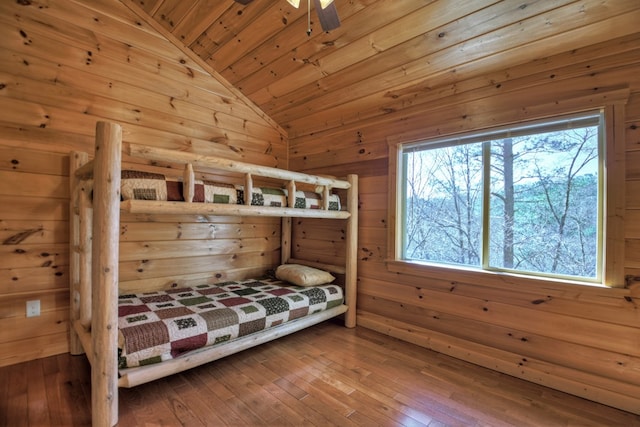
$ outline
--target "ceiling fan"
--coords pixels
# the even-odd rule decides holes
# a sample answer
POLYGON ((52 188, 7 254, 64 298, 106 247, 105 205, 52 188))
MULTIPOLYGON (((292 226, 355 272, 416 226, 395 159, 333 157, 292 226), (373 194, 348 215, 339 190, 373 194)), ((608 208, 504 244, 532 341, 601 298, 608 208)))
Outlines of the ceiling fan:
MULTIPOLYGON (((337 28, 340 26, 340 20, 333 0, 313 0, 316 11, 323 31, 327 32, 337 28)), ((310 17, 311 9, 310 4, 311 0, 307 0, 308 6, 308 26, 307 33, 310 37, 311 33, 310 17)), ((296 8, 299 8, 300 4, 300 0, 287 0, 290 4, 296 8)), ((237 2, 244 5, 250 4, 253 0, 234 0, 237 2)))

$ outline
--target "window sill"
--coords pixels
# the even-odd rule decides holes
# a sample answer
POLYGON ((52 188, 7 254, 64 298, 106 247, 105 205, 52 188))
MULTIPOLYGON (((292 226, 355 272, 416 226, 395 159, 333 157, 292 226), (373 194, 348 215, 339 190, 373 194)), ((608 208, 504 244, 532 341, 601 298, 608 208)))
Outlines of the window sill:
POLYGON ((532 291, 548 291, 553 289, 566 290, 570 287, 574 290, 578 289, 587 291, 591 290, 599 293, 603 291, 610 296, 618 293, 622 296, 629 294, 629 290, 622 288, 610 288, 600 283, 580 281, 574 281, 555 278, 529 276, 503 272, 498 272, 453 266, 436 265, 414 261, 386 260, 386 266, 389 271, 395 273, 421 277, 425 279, 447 280, 453 282, 461 282, 505 289, 518 289, 532 291))

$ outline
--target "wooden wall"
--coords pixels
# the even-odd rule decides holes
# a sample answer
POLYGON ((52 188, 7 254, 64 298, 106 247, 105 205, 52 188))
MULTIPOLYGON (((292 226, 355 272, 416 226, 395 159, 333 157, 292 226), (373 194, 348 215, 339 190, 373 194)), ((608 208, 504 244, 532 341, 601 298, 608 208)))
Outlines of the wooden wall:
MULTIPOLYGON (((358 324, 481 365, 640 414, 640 289, 634 280, 640 277, 640 93, 640 32, 626 37, 493 72, 466 76, 451 85, 451 76, 436 77, 414 92, 397 95, 412 102, 394 103, 394 93, 389 93, 389 108, 359 122, 290 139, 290 164, 293 169, 337 174, 351 172, 360 173, 359 266, 358 324), (630 289, 614 289, 474 274, 461 274, 446 270, 390 271, 386 262, 388 245, 388 142, 430 137, 601 105, 607 102, 605 92, 620 88, 630 89, 624 126, 626 171, 625 212, 625 274, 631 276, 630 289)), ((308 226, 304 231, 306 238, 324 231, 308 226)))
MULTIPOLYGON (((125 141, 201 153, 212 153, 259 164, 286 167, 287 141, 283 131, 218 77, 176 47, 117 0, 95 0, 0 1, 0 213, 0 357, 1 366, 68 351, 67 323, 69 306, 68 247, 69 150, 92 151, 96 120, 112 120, 123 124, 125 141), (42 315, 26 319, 25 304, 30 300, 40 300, 42 315)), ((153 286, 171 286, 198 280, 244 277, 272 266, 279 261, 279 220, 269 219, 222 218, 211 224, 201 217, 138 218, 130 216, 123 218, 121 276, 126 289, 143 289, 153 286), (175 280, 165 278, 175 273, 179 274, 175 280), (139 218, 152 221, 141 225, 139 218)), ((140 166, 155 170, 164 168, 140 166)))
MULTIPOLYGON (((289 166, 298 170, 360 174, 359 324, 472 362, 631 411, 640 412, 640 334, 638 286, 620 290, 532 281, 492 281, 481 275, 395 273, 387 269, 388 140, 426 137, 510 122, 571 108, 567 99, 578 99, 591 106, 602 102, 599 92, 621 88, 631 89, 625 119, 626 157, 625 274, 640 278, 640 107, 640 33, 506 69, 464 76, 438 75, 410 93, 388 93, 389 107, 367 115, 365 119, 303 135, 291 141, 289 166)), ((68 151, 74 149, 91 151, 95 121, 107 119, 123 123, 126 141, 204 153, 215 153, 256 163, 286 166, 287 144, 285 133, 201 64, 186 55, 117 0, 0 1, 0 105, 3 113, 0 119, 0 244, 0 366, 67 351, 68 285, 68 151), (25 302, 39 298, 43 315, 25 319, 25 302)), ((272 220, 223 219, 210 225, 205 218, 179 217, 161 218, 128 216, 123 221, 121 275, 129 290, 214 278, 238 277, 278 262, 279 225, 272 220), (181 275, 177 281, 166 281, 173 271, 181 275), (193 260, 182 257, 186 252, 198 255, 193 260)), ((302 241, 293 249, 297 256, 341 257, 343 230, 323 228, 313 221, 300 221, 296 230, 302 241)))

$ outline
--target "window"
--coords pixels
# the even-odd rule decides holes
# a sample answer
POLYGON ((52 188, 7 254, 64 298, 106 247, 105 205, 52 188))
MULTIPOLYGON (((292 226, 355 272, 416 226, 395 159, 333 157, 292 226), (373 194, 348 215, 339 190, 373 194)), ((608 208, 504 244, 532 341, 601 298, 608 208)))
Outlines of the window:
POLYGON ((604 187, 604 116, 599 110, 585 113, 448 138, 401 144, 398 151, 397 258, 406 261, 596 282, 603 282, 604 187))

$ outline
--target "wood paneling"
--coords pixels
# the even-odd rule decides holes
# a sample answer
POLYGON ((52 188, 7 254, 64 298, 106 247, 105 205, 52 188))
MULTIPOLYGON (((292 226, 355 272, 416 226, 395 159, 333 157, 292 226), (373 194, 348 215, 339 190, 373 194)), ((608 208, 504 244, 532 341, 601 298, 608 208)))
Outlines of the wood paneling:
MULTIPOLYGON (((286 166, 288 141, 282 130, 256 112, 256 108, 233 87, 188 56, 118 0, 80 1, 36 1, 0 3, 0 107, 3 112, 0 122, 0 292, 0 328, 5 332, 0 339, 0 366, 68 351, 69 266, 69 150, 93 151, 96 120, 114 121, 123 125, 125 141, 204 154, 214 154, 270 166, 286 166), (40 317, 25 318, 25 301, 40 300, 42 312, 40 317)), ((125 215, 121 235, 123 256, 120 268, 124 291, 145 290, 238 278, 262 273, 279 262, 280 230, 278 220, 220 218, 211 224, 205 216, 173 216, 168 218, 125 215)), ((171 165, 139 166, 161 172, 171 165)))
MULTIPOLYGON (((359 253, 359 324, 494 369, 635 412, 640 412, 640 326, 637 310, 639 285, 632 281, 630 289, 611 289, 534 280, 458 273, 450 269, 426 269, 418 271, 409 267, 387 265, 387 203, 390 191, 387 181, 389 171, 381 169, 361 178, 359 253)), ((627 151, 621 155, 626 171, 626 196, 624 274, 637 277, 640 272, 637 220, 640 204, 635 142, 640 102, 640 64, 635 53, 640 45, 640 34, 637 33, 496 72, 464 79, 454 86, 438 85, 437 79, 423 93, 414 93, 411 104, 380 116, 363 117, 360 121, 292 139, 291 164, 301 169, 335 169, 337 160, 352 163, 365 158, 387 142, 409 141, 537 117, 597 107, 608 102, 602 91, 608 88, 630 92, 623 125, 619 125, 618 135, 627 151), (333 137, 340 142, 335 145, 328 143, 333 137)), ((377 154, 386 160, 388 153, 377 154)), ((314 247, 308 242, 302 249, 314 247)), ((307 237, 313 230, 305 230, 307 237)))
MULTIPOLYGON (((428 98, 442 100, 445 96, 470 90, 469 84, 480 85, 490 92, 510 80, 512 68, 536 59, 531 68, 546 72, 549 79, 569 77, 558 73, 548 73, 546 57, 572 51, 574 70, 579 72, 581 60, 591 57, 584 52, 600 42, 634 34, 640 8, 635 0, 622 0, 614 2, 564 0, 521 4, 494 0, 460 1, 335 1, 342 23, 341 27, 328 33, 319 31, 315 15, 312 11, 313 34, 307 38, 306 8, 294 9, 283 1, 255 0, 246 6, 230 1, 214 4, 208 0, 197 0, 186 6, 179 0, 156 0, 152 2, 125 1, 140 5, 150 17, 237 87, 289 132, 294 147, 302 137, 316 141, 315 148, 322 150, 325 144, 317 144, 317 134, 343 130, 344 125, 360 126, 363 119, 375 120, 424 103, 428 98)), ((622 42, 608 49, 638 49, 637 44, 622 42)), ((342 164, 360 160, 339 156, 334 160, 342 164)), ((328 141, 332 146, 345 138, 337 137, 328 141)), ((416 110, 425 111, 424 104, 416 110)))
MULTIPOLYGON (((231 0, 152 0, 42 1, 0 3, 0 108, 0 170, 0 230, 6 261, 0 268, 0 305, 6 308, 0 321, 13 328, 25 321, 22 310, 26 299, 46 298, 45 315, 28 321, 23 339, 0 343, 3 365, 66 350, 61 340, 66 308, 47 306, 66 292, 68 166, 63 155, 71 149, 91 150, 94 123, 98 118, 123 122, 126 141, 179 150, 220 154, 253 162, 339 176, 355 172, 361 176, 358 261, 361 282, 359 324, 495 369, 628 410, 638 411, 640 333, 636 309, 640 295, 639 243, 640 171, 637 165, 640 127, 640 5, 637 1, 561 0, 517 4, 501 1, 335 1, 343 26, 327 34, 316 30, 307 38, 305 9, 293 9, 285 1, 255 0, 245 7, 231 0), (388 141, 414 140, 602 106, 609 95, 629 92, 624 127, 626 184, 624 273, 630 277, 630 289, 608 289, 526 279, 485 278, 443 270, 422 274, 387 266, 388 141)), ((219 219, 211 225, 206 217, 127 215, 122 227, 122 247, 127 256, 120 266, 127 289, 149 289, 246 276, 277 262, 278 225, 272 222, 219 219), (203 254, 192 261, 175 255, 178 248, 203 254), (168 279, 173 265, 190 269, 168 279)), ((342 255, 342 232, 305 219, 296 225, 295 255, 327 262, 342 255)))

